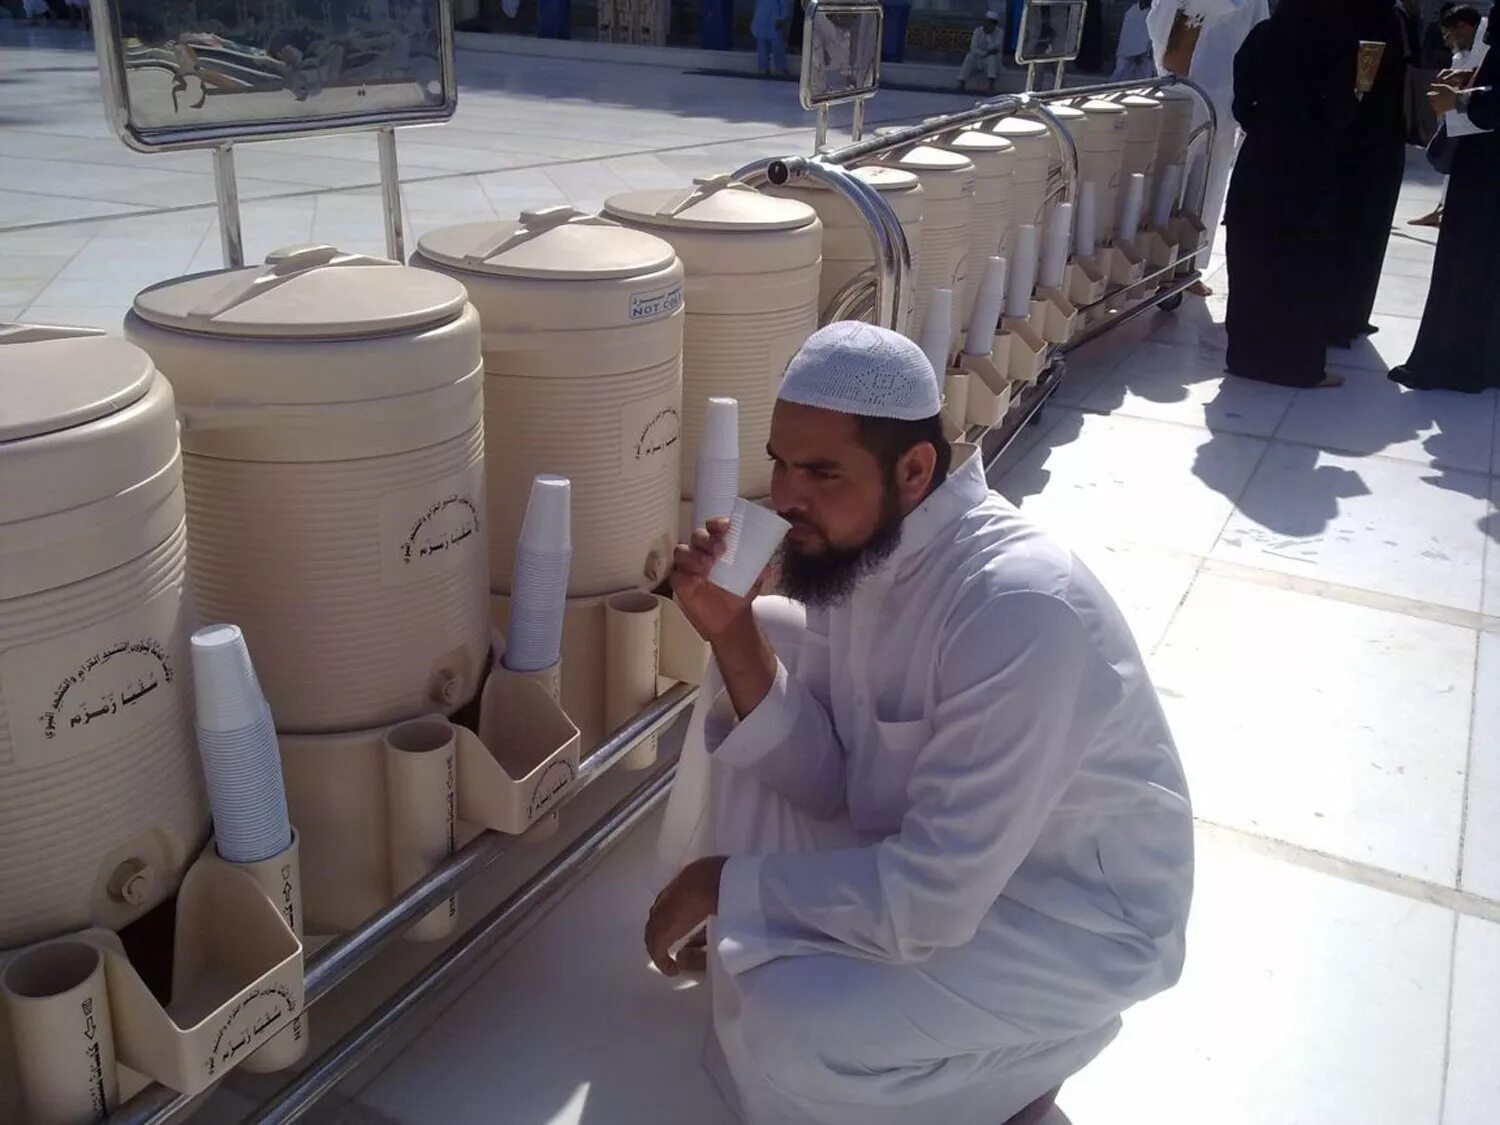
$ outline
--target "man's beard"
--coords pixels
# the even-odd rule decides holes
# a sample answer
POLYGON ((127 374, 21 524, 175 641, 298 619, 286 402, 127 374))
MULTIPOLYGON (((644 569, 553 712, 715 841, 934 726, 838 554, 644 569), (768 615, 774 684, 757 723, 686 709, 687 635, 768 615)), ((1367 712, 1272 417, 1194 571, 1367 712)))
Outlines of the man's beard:
POLYGON ((784 543, 779 553, 779 569, 781 592, 791 599, 812 607, 827 608, 846 601, 863 578, 878 568, 894 551, 900 542, 903 519, 896 490, 888 485, 883 498, 880 522, 864 543, 851 547, 828 546, 819 554, 805 554, 784 543))

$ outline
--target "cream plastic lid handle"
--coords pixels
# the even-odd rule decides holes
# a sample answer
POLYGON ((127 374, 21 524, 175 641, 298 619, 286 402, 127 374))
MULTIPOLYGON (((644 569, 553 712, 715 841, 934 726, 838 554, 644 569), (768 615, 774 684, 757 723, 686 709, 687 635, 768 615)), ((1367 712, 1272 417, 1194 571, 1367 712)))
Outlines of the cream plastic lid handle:
POLYGON ((236 276, 223 288, 187 313, 189 319, 212 320, 233 308, 252 300, 267 291, 315 269, 359 265, 377 265, 396 266, 400 264, 383 258, 360 254, 347 254, 330 245, 320 244, 288 247, 274 251, 267 256, 267 269, 252 277, 236 276))
POLYGON ((694 187, 664 203, 655 214, 662 217, 673 217, 690 206, 703 200, 722 190, 756 191, 745 183, 734 180, 730 173, 722 173, 711 177, 698 177, 694 179, 694 187))
POLYGON ((566 204, 523 211, 519 217, 519 224, 513 230, 466 254, 465 261, 471 264, 480 264, 556 228, 569 224, 616 227, 620 225, 599 216, 586 214, 566 204))
POLYGON ((18 323, 0 322, 0 345, 9 344, 42 342, 78 338, 104 336, 109 333, 98 329, 79 327, 36 325, 18 323))

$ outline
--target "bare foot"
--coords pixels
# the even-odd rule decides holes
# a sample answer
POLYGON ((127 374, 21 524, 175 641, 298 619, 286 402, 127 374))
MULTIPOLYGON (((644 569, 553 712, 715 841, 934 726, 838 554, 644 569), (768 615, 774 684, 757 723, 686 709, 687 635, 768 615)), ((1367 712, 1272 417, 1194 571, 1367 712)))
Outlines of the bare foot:
POLYGON ((1342 374, 1334 373, 1326 373, 1322 381, 1314 385, 1314 389, 1329 388, 1336 388, 1345 385, 1346 380, 1342 374))
POLYGON ((1408 225, 1419 227, 1425 227, 1436 228, 1441 226, 1443 215, 1442 207, 1427 214, 1408 221, 1408 225))
POLYGON ((1186 289, 1187 293, 1194 296, 1206 298, 1213 294, 1213 290, 1202 281, 1196 281, 1186 289))

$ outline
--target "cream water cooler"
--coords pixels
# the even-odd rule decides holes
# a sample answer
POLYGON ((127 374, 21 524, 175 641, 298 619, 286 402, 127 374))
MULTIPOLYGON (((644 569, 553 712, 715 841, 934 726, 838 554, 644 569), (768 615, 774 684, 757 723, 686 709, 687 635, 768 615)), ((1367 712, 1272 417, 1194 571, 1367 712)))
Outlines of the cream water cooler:
MULTIPOLYGON (((915 174, 922 185, 924 209, 915 280, 913 325, 920 333, 934 290, 950 288, 959 299, 967 287, 972 250, 977 174, 974 162, 961 153, 928 145, 920 145, 882 157, 880 162, 915 174)), ((952 303, 952 330, 955 338, 962 328, 963 301, 956 299, 952 303)))
POLYGON ((388 902, 392 895, 383 742, 392 725, 434 714, 452 715, 476 696, 490 660, 479 317, 456 280, 388 261, 311 245, 273 254, 266 266, 193 276, 152 287, 138 295, 125 330, 172 382, 181 419, 191 579, 199 617, 241 626, 277 728, 292 821, 300 833, 307 919, 314 933, 350 929, 388 902))
POLYGON ((772 465, 765 453, 772 408, 786 365, 817 326, 823 229, 814 208, 798 200, 772 197, 724 176, 698 181, 692 189, 627 192, 608 199, 605 216, 671 243, 685 268, 681 498, 693 499, 694 472, 710 397, 727 397, 738 401, 741 494, 752 499, 769 495, 772 465))
POLYGON ((1051 168, 1060 162, 1057 143, 1042 122, 1011 115, 996 122, 993 132, 1011 142, 1015 154, 1012 186, 1011 225, 1002 252, 1009 258, 1015 251, 1016 229, 1024 224, 1040 225, 1049 191, 1051 168))
MULTIPOLYGON (((534 477, 557 474, 571 481, 572 552, 562 633, 559 697, 588 750, 602 741, 611 725, 607 634, 611 602, 622 615, 634 606, 659 618, 674 611, 645 592, 666 579, 678 533, 682 473, 684 272, 673 246, 654 235, 563 206, 522 214, 518 222, 469 224, 433 231, 421 239, 412 264, 443 272, 463 282, 483 322, 491 601, 495 624, 503 634, 509 628, 515 550, 534 477)), ((628 663, 653 665, 652 693, 657 652, 637 652, 628 663)))
MULTIPOLYGON (((791 185, 763 188, 765 194, 799 200, 815 209, 823 226, 822 262, 819 301, 821 319, 826 321, 833 302, 850 282, 874 268, 876 260, 867 223, 843 195, 817 180, 805 179, 791 185)), ((920 180, 914 173, 884 166, 872 165, 853 169, 850 174, 876 190, 896 216, 906 240, 915 277, 920 271, 920 247, 924 208, 924 195, 920 180)))
POLYGON ((142 1075, 194 1093, 245 1060, 294 1020, 303 994, 301 950, 292 927, 255 877, 204 854, 210 818, 195 736, 183 468, 172 388, 144 351, 123 340, 83 329, 0 326, 0 994, 0 1120, 46 1122, 102 1118, 142 1075), (177 895, 169 1008, 140 975, 115 934, 177 895))
POLYGON ((1099 242, 1107 244, 1113 242, 1117 225, 1127 124, 1125 109, 1117 102, 1091 98, 1080 107, 1083 120, 1067 124, 1078 150, 1078 175, 1080 183, 1089 182, 1096 185, 1098 205, 1097 220, 1097 235, 1099 242))
POLYGON ((0 745, 0 950, 94 925, 118 929, 170 896, 208 833, 208 810, 197 763, 186 641, 191 611, 184 598, 187 545, 179 449, 171 388, 141 350, 116 338, 74 330, 0 328, 0 745))
POLYGON ((1014 189, 1015 154, 1013 145, 1005 138, 974 130, 966 130, 942 142, 940 147, 964 156, 975 165, 976 179, 966 283, 960 300, 961 323, 966 327, 972 313, 987 259, 1001 252, 1009 235, 1014 189))

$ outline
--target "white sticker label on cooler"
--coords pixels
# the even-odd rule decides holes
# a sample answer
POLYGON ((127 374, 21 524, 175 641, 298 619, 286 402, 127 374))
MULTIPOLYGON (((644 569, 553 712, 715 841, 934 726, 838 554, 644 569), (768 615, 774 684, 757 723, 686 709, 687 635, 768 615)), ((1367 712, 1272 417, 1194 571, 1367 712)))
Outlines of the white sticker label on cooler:
POLYGON ((482 464, 476 464, 464 473, 381 497, 380 508, 382 584, 396 586, 429 579, 470 565, 484 566, 481 527, 483 499, 482 464))
POLYGON ((672 313, 681 307, 683 302, 683 290, 680 284, 666 288, 632 294, 630 300, 630 318, 632 322, 646 320, 672 313))
POLYGON ((673 466, 679 463, 681 438, 681 412, 674 396, 658 394, 625 404, 621 409, 620 470, 628 478, 647 476, 659 471, 669 460, 673 466))
POLYGON ((175 583, 125 613, 84 626, 65 636, 17 647, 0 654, 0 681, 4 686, 4 709, 15 763, 22 768, 45 766, 110 748, 127 748, 132 737, 174 710, 190 707, 190 680, 186 673, 186 622, 182 588, 175 583))

